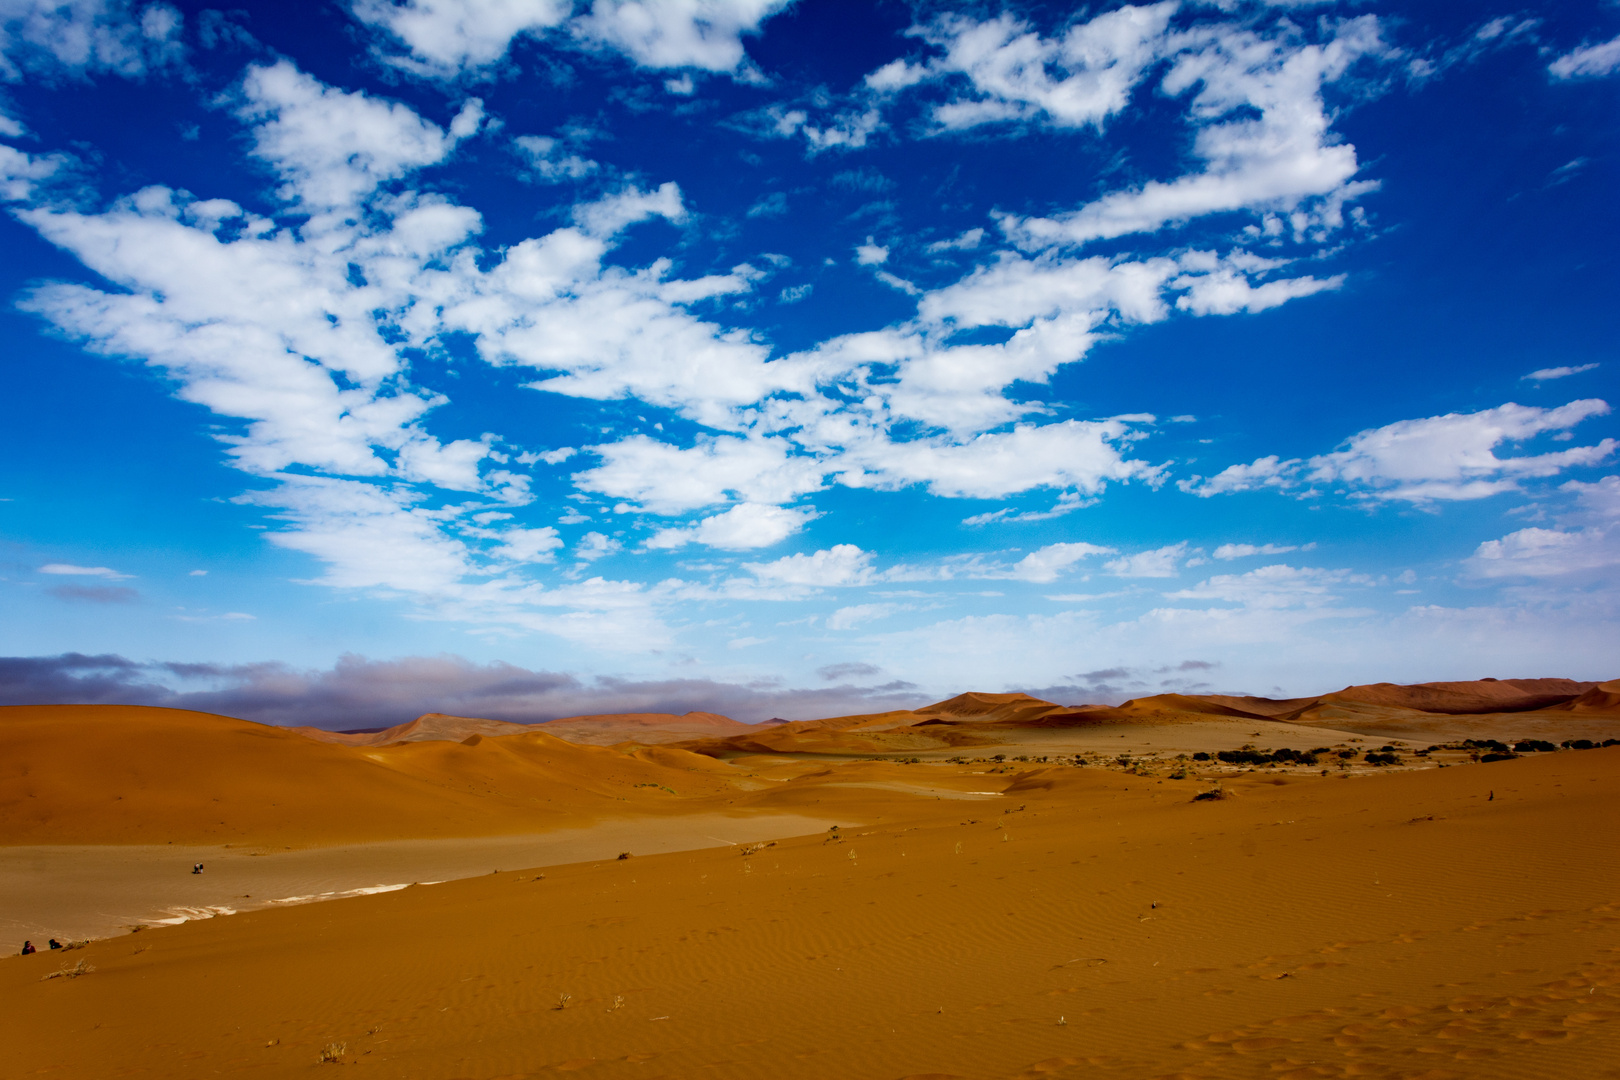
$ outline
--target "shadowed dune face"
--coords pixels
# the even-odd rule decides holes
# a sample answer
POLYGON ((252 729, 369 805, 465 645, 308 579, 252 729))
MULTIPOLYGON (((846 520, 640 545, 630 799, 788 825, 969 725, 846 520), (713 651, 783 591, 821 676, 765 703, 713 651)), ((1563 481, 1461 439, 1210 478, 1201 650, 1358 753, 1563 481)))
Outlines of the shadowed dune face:
POLYGON ((1593 848, 1591 823, 1612 819, 1620 798, 1620 748, 1363 778, 1236 776, 1224 801, 1191 802, 1200 785, 1092 769, 1034 769, 996 777, 949 765, 922 771, 997 794, 953 802, 895 789, 919 768, 872 762, 832 764, 764 793, 842 819, 842 828, 760 847, 694 851, 504 873, 307 907, 255 912, 106 940, 76 952, 0 960, 0 1007, 14 1032, 6 1062, 15 1076, 296 1076, 318 1069, 322 1054, 380 1075, 434 1078, 662 1077, 1057 1078, 1445 1077, 1454 1080, 1607 1076, 1620 1056, 1620 862, 1593 848), (83 959, 82 977, 43 978, 83 959))

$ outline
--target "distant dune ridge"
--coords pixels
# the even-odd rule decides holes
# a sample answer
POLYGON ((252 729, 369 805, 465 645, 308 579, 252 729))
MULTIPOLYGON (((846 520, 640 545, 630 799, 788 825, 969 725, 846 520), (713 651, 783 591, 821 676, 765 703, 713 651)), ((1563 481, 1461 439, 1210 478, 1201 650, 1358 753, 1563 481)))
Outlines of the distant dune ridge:
POLYGON ((1442 1080, 1610 1076, 1620 1055, 1620 868, 1602 827, 1620 808, 1620 746, 1485 754, 1459 737, 1559 741, 1620 736, 1620 682, 1517 681, 1357 687, 1300 700, 1164 693, 1111 706, 1066 706, 1022 694, 964 693, 919 709, 752 726, 712 714, 595 716, 530 726, 432 713, 383 731, 331 735, 172 709, 65 705, 0 708, 0 946, 0 1012, 21 1035, 7 1046, 8 1076, 302 1077, 328 1063, 366 1064, 375 1076, 649 1078, 703 1076, 928 1078, 1371 1077, 1442 1080), (1325 753, 1267 758, 1206 753, 1247 748, 1328 748, 1325 753), (74 951, 17 956, 23 938, 68 940, 74 951))
POLYGON ((966 693, 916 709, 750 726, 714 713, 586 715, 532 725, 432 713, 382 731, 357 734, 270 726, 209 714, 151 707, 88 705, 12 706, 0 710, 0 844, 289 842, 302 845, 387 839, 522 834, 665 806, 667 798, 727 800, 743 789, 728 761, 753 755, 854 759, 888 756, 936 760, 1000 748, 1006 756, 1059 753, 1136 747, 1185 751, 1235 748, 1249 742, 1295 749, 1363 737, 1423 744, 1470 738, 1563 740, 1620 737, 1620 680, 1596 684, 1557 678, 1399 685, 1374 683, 1298 700, 1165 693, 1112 705, 1067 707, 1020 693, 966 693))

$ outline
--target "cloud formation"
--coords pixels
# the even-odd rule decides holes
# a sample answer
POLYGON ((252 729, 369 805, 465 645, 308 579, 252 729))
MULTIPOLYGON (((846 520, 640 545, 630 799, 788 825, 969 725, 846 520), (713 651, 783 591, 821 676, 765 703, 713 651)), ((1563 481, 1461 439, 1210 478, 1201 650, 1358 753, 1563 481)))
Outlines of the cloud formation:
POLYGON ((1474 413, 1457 413, 1399 422, 1357 433, 1337 451, 1307 459, 1282 460, 1273 455, 1228 468, 1208 479, 1195 476, 1177 485, 1202 497, 1268 488, 1310 495, 1325 487, 1336 487, 1366 499, 1420 503, 1479 499, 1518 489, 1522 479, 1551 477, 1573 467, 1598 464, 1608 459, 1620 443, 1608 437, 1592 445, 1540 453, 1498 456, 1496 449, 1505 443, 1520 443, 1550 432, 1566 433, 1584 420, 1610 412, 1606 401, 1585 398, 1551 409, 1511 403, 1474 413))
POLYGON ((327 670, 301 670, 273 663, 236 665, 136 662, 121 656, 71 653, 47 657, 0 657, 0 705, 59 703, 148 705, 215 713, 268 724, 313 726, 337 730, 394 726, 430 711, 528 724, 577 715, 629 712, 714 712, 751 723, 774 718, 799 719, 920 706, 928 702, 908 685, 862 689, 846 681, 867 673, 859 665, 830 669, 838 686, 801 689, 738 684, 704 679, 581 679, 573 675, 500 663, 478 664, 452 654, 381 661, 346 654, 327 670))

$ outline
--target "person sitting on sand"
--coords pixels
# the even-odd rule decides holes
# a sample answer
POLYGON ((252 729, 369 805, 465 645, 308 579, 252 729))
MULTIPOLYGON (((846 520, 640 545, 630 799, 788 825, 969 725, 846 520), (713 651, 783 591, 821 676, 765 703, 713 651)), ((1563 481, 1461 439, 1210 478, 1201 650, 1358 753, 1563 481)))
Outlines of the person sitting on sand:
POLYGON ((48 948, 51 950, 58 950, 63 948, 62 944, 52 937, 48 942, 48 948))
POLYGON ((22 947, 21 955, 28 955, 33 954, 37 951, 30 941, 25 940, 22 947))
POLYGON ((194 874, 200 874, 204 872, 204 867, 202 863, 198 863, 194 865, 192 872, 194 874))

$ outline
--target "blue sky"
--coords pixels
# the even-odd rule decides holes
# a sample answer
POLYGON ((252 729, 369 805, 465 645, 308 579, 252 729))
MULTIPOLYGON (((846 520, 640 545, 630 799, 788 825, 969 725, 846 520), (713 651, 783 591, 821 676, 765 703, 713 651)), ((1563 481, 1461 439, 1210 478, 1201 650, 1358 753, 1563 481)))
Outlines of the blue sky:
POLYGON ((1612 677, 1620 564, 1620 426, 1615 419, 1620 6, 1595 1, 1519 6, 1221 1, 1122 5, 430 0, 231 4, 0 0, 0 221, 5 450, 0 478, 0 666, 8 697, 189 702, 337 722, 342 701, 381 716, 420 701, 527 717, 622 707, 717 707, 749 720, 915 702, 967 689, 1022 689, 1077 703, 1174 689, 1299 694, 1362 681, 1553 675, 1612 677), (419 694, 377 690, 415 671, 419 694))

